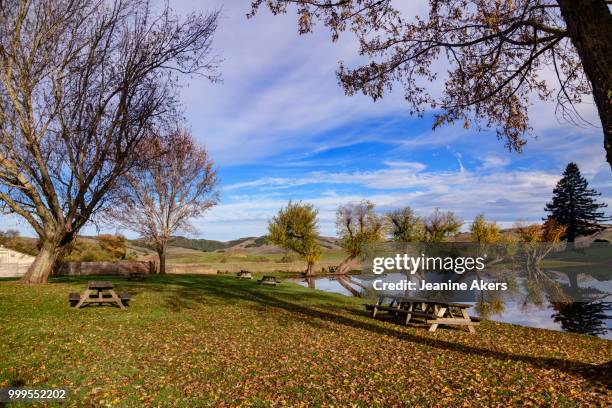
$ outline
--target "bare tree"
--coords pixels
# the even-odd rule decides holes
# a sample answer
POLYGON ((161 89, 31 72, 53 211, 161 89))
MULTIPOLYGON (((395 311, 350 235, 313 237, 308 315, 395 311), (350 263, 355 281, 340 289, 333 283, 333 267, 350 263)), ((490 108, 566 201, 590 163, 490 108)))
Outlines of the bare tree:
POLYGON ((425 236, 425 226, 421 217, 417 216, 410 207, 406 206, 389 212, 386 215, 386 220, 388 224, 388 232, 391 240, 401 243, 418 242, 423 240, 425 236))
POLYGON ((425 220, 425 238, 427 242, 434 243, 441 243, 446 239, 454 236, 458 234, 460 229, 463 224, 463 220, 459 218, 456 214, 451 211, 443 212, 436 208, 425 220))
POLYGON ((217 173, 204 147, 198 145, 192 136, 183 129, 177 129, 167 137, 154 138, 143 146, 146 155, 155 157, 143 166, 136 167, 122 178, 117 204, 109 209, 110 217, 124 227, 140 234, 155 248, 159 258, 159 273, 165 274, 167 244, 173 233, 180 231, 188 231, 192 229, 190 219, 200 216, 218 202, 218 194, 215 190, 217 182, 217 173))
POLYGON ((215 59, 211 54, 211 41, 217 25, 218 13, 191 15, 181 21, 167 6, 154 15, 147 0, 76 1, 68 0, 0 0, 0 168, 0 207, 3 212, 16 214, 25 219, 39 236, 40 252, 22 280, 28 283, 46 282, 62 250, 88 221, 104 208, 117 178, 146 158, 133 152, 152 135, 154 130, 178 113, 177 82, 180 74, 199 74, 215 79, 215 59))
POLYGON ((341 274, 345 274, 350 271, 351 264, 357 257, 361 256, 366 246, 383 241, 385 233, 385 228, 384 217, 378 215, 374 210, 375 206, 371 201, 364 200, 357 203, 350 203, 339 207, 337 211, 336 223, 338 235, 340 239, 340 245, 345 249, 348 254, 347 258, 340 263, 337 269, 336 273, 341 274))
POLYGON ((557 100, 558 114, 571 121, 582 120, 574 107, 588 94, 593 94, 603 128, 607 161, 612 165, 612 25, 611 0, 429 0, 429 15, 424 18, 405 16, 388 0, 252 0, 252 17, 262 4, 267 4, 274 14, 284 13, 291 4, 297 5, 300 34, 309 33, 317 20, 331 30, 334 42, 342 31, 349 30, 355 34, 360 44, 359 53, 370 59, 369 63, 355 69, 348 69, 342 63, 337 75, 347 94, 362 92, 376 100, 398 82, 403 86, 412 113, 422 114, 427 106, 439 110, 434 126, 460 121, 467 127, 470 123, 497 128, 498 136, 505 139, 508 149, 519 151, 525 143, 524 134, 530 131, 527 108, 534 93, 540 100, 557 100), (435 98, 426 92, 426 83, 438 77, 431 65, 442 56, 447 61, 448 73, 442 98, 435 98), (540 74, 544 67, 549 68, 556 77, 554 81, 546 81, 540 74))

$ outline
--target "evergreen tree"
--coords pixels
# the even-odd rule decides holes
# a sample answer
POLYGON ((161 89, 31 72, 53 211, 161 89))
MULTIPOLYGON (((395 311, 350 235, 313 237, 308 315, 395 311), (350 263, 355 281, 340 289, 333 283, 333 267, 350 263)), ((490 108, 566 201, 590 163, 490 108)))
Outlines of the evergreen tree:
POLYGON ((552 201, 546 204, 545 211, 551 213, 548 218, 553 218, 560 224, 566 227, 565 237, 568 242, 573 242, 577 236, 588 235, 603 229, 599 223, 612 219, 604 214, 600 209, 607 207, 606 203, 598 203, 594 197, 602 195, 595 190, 588 188, 588 182, 581 174, 577 165, 573 162, 568 164, 561 179, 557 184, 553 191, 553 197, 552 201))

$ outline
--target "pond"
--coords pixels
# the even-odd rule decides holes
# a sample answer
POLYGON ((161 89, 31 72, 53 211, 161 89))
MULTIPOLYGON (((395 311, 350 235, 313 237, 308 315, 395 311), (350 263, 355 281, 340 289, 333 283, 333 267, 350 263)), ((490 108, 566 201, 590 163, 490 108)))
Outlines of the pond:
MULTIPOLYGON (((532 327, 561 331, 575 332, 593 335, 612 340, 612 295, 596 301, 585 303, 572 303, 561 306, 547 303, 540 307, 531 305, 525 307, 520 302, 509 299, 504 300, 504 313, 489 316, 490 320, 532 327)), ((323 276, 306 279, 302 277, 285 279, 306 287, 344 295, 361 297, 371 285, 371 280, 364 276, 355 275, 347 276, 323 276)), ((581 288, 593 288, 608 294, 612 293, 612 280, 604 281, 598 281, 594 279, 584 279, 578 283, 581 288)), ((472 307, 469 314, 479 315, 472 307)))

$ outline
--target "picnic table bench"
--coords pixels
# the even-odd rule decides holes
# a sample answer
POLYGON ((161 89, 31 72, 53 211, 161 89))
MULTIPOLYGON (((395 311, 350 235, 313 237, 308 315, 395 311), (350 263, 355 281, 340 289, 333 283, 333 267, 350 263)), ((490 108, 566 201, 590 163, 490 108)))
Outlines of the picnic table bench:
POLYGON ((107 303, 116 305, 123 310, 131 298, 130 294, 126 292, 120 292, 117 294, 114 290, 114 285, 112 282, 104 281, 90 281, 87 288, 83 294, 75 293, 74 292, 69 294, 69 299, 70 305, 78 309, 84 306, 92 303, 96 303, 100 305, 107 303))
POLYGON ((436 301, 430 300, 409 298, 398 296, 380 296, 375 304, 365 304, 367 310, 371 311, 372 317, 375 317, 378 311, 385 311, 397 318, 403 317, 406 325, 416 318, 423 321, 429 325, 429 331, 435 332, 439 325, 453 325, 464 326, 468 328, 469 332, 475 333, 475 328, 479 323, 479 319, 474 317, 469 317, 468 310, 471 306, 471 304, 436 301), (388 303, 384 302, 389 299, 388 303))
POLYGON ((263 276, 262 279, 258 280, 257 283, 257 284, 264 285, 268 285, 275 286, 281 283, 276 277, 272 276, 263 276))

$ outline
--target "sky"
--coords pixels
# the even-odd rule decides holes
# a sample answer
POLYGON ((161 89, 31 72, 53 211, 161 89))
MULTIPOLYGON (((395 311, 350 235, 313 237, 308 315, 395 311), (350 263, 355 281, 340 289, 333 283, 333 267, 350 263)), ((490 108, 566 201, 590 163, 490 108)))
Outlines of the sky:
MULTIPOLYGON (((427 215, 435 208, 454 211, 466 221, 466 227, 479 212, 506 228, 518 220, 539 222, 545 214, 543 209, 568 162, 575 161, 592 187, 603 193, 600 201, 612 203, 612 177, 603 149, 603 134, 600 127, 568 124, 555 117, 555 104, 535 101, 529 112, 534 132, 521 154, 508 152, 493 131, 483 132, 450 125, 432 131, 432 111, 421 118, 410 116, 399 86, 377 103, 362 95, 347 96, 338 84, 335 73, 340 60, 352 68, 362 62, 355 39, 348 32, 333 44, 328 30, 320 25, 309 35, 298 35, 295 12, 274 17, 264 8, 252 19, 245 18, 250 9, 248 0, 175 1, 169 3, 182 15, 191 11, 223 9, 214 41, 215 54, 222 59, 219 69, 222 81, 214 84, 201 77, 186 78, 180 92, 186 120, 194 136, 207 147, 219 170, 221 202, 193 223, 196 231, 185 235, 201 238, 225 240, 266 234, 268 220, 290 200, 313 203, 319 211, 320 234, 335 236, 335 210, 340 205, 365 198, 374 202, 381 213, 397 207, 410 206, 420 215, 427 215)), ((25 235, 34 235, 29 227, 15 218, 0 215, 0 229, 17 228, 25 235)), ((581 114, 592 123, 600 124, 593 101, 588 101, 580 107, 581 114)), ((423 14, 425 2, 407 2, 402 5, 405 15, 423 14)), ((89 225, 82 233, 119 232, 134 237, 129 231, 116 231, 105 225, 100 232, 89 225)), ((436 70, 444 71, 442 63, 436 70)))

